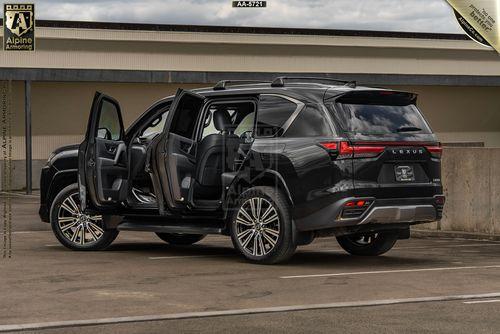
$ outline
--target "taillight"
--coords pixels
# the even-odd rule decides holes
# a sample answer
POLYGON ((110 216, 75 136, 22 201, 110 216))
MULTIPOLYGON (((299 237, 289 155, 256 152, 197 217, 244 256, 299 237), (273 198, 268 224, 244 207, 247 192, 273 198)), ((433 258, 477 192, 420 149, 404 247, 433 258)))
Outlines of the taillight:
POLYGON ((440 143, 437 145, 429 146, 425 146, 425 147, 429 153, 430 153, 432 157, 439 158, 441 157, 442 153, 442 148, 440 143))
POLYGON ((364 158, 375 157, 382 153, 385 149, 385 146, 372 146, 364 145, 360 146, 356 145, 351 145, 347 142, 340 142, 340 150, 339 154, 342 156, 351 156, 355 158, 364 158))
POLYGON ((319 145, 323 148, 328 151, 331 156, 338 159, 351 158, 371 158, 376 157, 385 151, 386 146, 393 147, 400 146, 424 146, 433 158, 440 158, 442 154, 442 148, 440 143, 432 145, 426 145, 426 143, 408 142, 384 142, 362 143, 358 143, 352 144, 346 141, 341 141, 339 142, 334 141, 330 142, 320 142, 319 145))
POLYGON ((322 142, 318 144, 324 148, 324 149, 329 150, 337 150, 338 146, 338 143, 336 142, 322 142))
POLYGON ((356 200, 352 200, 345 203, 342 211, 341 216, 342 219, 357 218, 364 214, 369 207, 371 206, 372 202, 373 201, 369 200, 358 199, 356 200))
POLYGON ((328 151, 330 155, 335 155, 335 157, 339 159, 348 158, 365 158, 376 157, 385 150, 385 146, 380 146, 362 145, 360 146, 356 145, 352 145, 346 141, 339 142, 320 142, 319 145, 323 148, 328 151))
POLYGON ((444 205, 445 203, 445 196, 443 195, 436 195, 434 196, 435 202, 436 204, 440 205, 444 205))

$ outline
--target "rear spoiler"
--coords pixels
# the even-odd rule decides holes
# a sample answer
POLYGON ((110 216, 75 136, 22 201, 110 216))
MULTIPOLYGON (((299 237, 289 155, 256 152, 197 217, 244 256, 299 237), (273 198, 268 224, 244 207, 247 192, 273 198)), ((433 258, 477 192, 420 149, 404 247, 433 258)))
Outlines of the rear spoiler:
POLYGON ((362 104, 385 105, 406 106, 404 105, 416 104, 417 98, 417 94, 413 93, 399 91, 385 90, 361 90, 359 91, 350 91, 342 94, 328 97, 325 93, 325 102, 335 99, 335 102, 349 104, 362 104))

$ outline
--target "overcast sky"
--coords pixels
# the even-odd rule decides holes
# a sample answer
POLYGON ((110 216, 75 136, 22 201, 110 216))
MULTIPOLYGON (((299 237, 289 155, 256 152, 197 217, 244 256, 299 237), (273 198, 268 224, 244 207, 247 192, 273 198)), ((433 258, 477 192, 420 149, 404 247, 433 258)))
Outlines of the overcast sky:
POLYGON ((273 27, 290 27, 379 30, 440 32, 462 32, 456 23, 452 12, 445 0, 277 0, 267 0, 267 8, 236 9, 231 7, 231 0, 89 0, 85 1, 67 0, 35 0, 37 19, 44 19, 98 21, 145 23, 174 24, 222 25, 273 27))

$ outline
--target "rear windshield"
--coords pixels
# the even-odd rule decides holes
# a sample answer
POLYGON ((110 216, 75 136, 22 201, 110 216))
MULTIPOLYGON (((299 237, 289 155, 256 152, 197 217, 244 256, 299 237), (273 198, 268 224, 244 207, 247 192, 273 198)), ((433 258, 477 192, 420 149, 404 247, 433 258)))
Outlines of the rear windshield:
POLYGON ((344 130, 351 133, 368 134, 408 133, 415 133, 430 134, 431 130, 414 104, 401 106, 391 105, 348 104, 342 103, 337 103, 335 109, 339 111, 335 113, 344 130))

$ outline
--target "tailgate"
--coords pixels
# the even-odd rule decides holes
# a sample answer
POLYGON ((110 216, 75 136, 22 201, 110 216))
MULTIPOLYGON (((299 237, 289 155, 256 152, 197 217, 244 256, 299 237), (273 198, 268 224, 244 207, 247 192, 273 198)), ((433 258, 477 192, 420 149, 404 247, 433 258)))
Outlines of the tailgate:
POLYGON ((339 98, 334 102, 335 117, 340 124, 352 148, 353 174, 355 192, 357 196, 372 196, 376 198, 390 198, 431 197, 442 192, 440 170, 441 147, 416 105, 416 95, 410 93, 379 90, 373 91, 354 91, 339 98))

